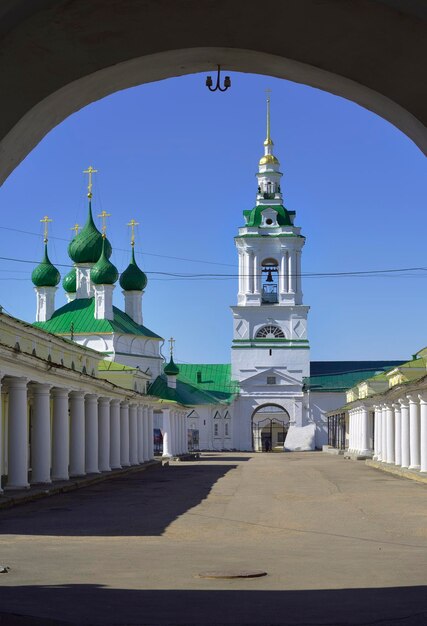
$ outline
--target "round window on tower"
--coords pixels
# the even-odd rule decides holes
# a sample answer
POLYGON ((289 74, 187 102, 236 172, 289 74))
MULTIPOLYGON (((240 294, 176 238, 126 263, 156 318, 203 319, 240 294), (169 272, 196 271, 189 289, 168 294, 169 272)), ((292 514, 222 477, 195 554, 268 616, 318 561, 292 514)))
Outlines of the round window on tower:
POLYGON ((269 219, 266 219, 266 224, 269 225, 273 224, 273 220, 271 218, 267 218, 269 219))
POLYGON ((286 338, 281 328, 277 326, 273 325, 266 325, 258 330, 256 334, 256 338, 264 338, 268 339, 281 338, 286 338))

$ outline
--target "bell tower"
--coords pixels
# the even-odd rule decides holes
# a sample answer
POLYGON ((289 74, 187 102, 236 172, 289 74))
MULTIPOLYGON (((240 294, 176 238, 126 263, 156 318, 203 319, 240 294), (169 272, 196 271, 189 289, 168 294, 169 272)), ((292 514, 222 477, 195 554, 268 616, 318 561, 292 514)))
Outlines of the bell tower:
POLYGON ((295 213, 285 207, 282 194, 280 164, 273 152, 274 145, 270 134, 270 98, 268 94, 267 101, 267 129, 263 155, 260 160, 257 175, 258 183, 255 208, 243 212, 245 222, 235 239, 238 255, 238 285, 237 306, 233 306, 232 379, 240 381, 241 393, 272 397, 271 381, 275 380, 277 384, 273 394, 302 396, 303 377, 309 376, 309 344, 307 334, 307 318, 309 307, 303 305, 301 273, 301 255, 305 240, 300 228, 294 225, 295 213))

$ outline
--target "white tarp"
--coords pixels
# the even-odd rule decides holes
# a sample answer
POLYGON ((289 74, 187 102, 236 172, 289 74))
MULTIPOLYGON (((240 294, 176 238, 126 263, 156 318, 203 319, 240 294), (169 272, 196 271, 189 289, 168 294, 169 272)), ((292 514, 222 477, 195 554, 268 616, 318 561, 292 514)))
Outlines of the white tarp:
POLYGON ((315 449, 315 432, 316 428, 315 424, 310 424, 304 427, 290 426, 285 440, 284 449, 286 451, 310 451, 315 449))

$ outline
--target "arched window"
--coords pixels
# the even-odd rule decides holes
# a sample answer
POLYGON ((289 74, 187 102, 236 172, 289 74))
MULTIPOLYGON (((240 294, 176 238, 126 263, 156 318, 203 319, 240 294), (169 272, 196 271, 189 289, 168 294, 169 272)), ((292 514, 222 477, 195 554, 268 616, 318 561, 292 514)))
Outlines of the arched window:
POLYGON ((266 325, 258 330, 256 334, 256 338, 268 338, 266 339, 275 338, 285 338, 284 334, 280 327, 272 325, 266 325))

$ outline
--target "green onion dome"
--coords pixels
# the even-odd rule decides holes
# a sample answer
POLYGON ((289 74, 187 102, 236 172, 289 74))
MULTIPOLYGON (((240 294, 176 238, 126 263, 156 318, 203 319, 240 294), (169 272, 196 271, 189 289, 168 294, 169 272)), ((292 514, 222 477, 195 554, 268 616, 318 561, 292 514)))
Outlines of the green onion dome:
POLYGON ((48 256, 47 248, 47 244, 45 242, 44 257, 40 264, 33 270, 31 278, 33 283, 36 287, 56 287, 60 281, 60 274, 58 270, 51 262, 48 256))
POLYGON ((143 291, 147 284, 147 277, 145 273, 139 268, 135 260, 134 251, 132 247, 131 260, 128 266, 120 276, 120 285, 124 291, 143 291))
POLYGON ((164 367, 164 373, 169 376, 176 376, 179 374, 179 370, 178 366, 174 363, 173 358, 171 355, 169 363, 164 367))
POLYGON ((74 266, 69 273, 67 273, 63 279, 62 283, 64 290, 68 293, 76 293, 77 289, 76 282, 76 269, 74 266))
POLYGON ((107 241, 104 237, 102 244, 101 254, 98 260, 91 269, 90 274, 91 281, 96 285, 112 285, 117 281, 119 274, 117 269, 108 259, 106 253, 107 241))
MULTIPOLYGON (((87 221, 81 232, 76 235, 70 243, 68 247, 68 253, 71 259, 76 263, 95 263, 100 259, 103 243, 103 238, 101 233, 94 224, 92 213, 91 202, 89 202, 89 208, 87 221)), ((108 259, 111 255, 112 251, 111 245, 108 240, 105 240, 105 255, 108 259)))

